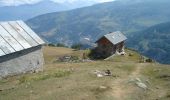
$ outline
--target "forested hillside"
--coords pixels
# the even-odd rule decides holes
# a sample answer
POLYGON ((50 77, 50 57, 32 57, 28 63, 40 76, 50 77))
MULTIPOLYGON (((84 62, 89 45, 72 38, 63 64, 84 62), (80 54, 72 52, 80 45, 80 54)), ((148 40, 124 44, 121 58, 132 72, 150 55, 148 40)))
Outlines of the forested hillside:
POLYGON ((162 63, 169 63, 170 65, 170 22, 166 22, 168 23, 164 23, 153 26, 145 30, 138 32, 133 33, 131 37, 130 35, 128 42, 127 41, 128 47, 134 48, 139 51, 143 54, 162 63))
POLYGON ((162 22, 166 22, 170 20, 170 11, 169 13, 170 1, 168 0, 163 0, 165 1, 159 0, 141 0, 118 0, 118 1, 100 4, 89 7, 82 8, 69 11, 52 13, 39 16, 29 20, 27 22, 32 28, 44 38, 50 42, 61 42, 70 45, 76 42, 78 42, 85 38, 89 38, 92 41, 94 41, 102 35, 112 31, 118 31, 116 30, 122 31, 128 35, 128 33, 134 32, 136 31, 145 29, 153 25, 158 24, 162 22))
POLYGON ((164 24, 160 24, 166 22, 170 21, 170 11, 169 13, 170 1, 168 0, 138 0, 118 0, 113 2, 105 3, 100 4, 89 7, 82 8, 64 12, 54 13, 47 14, 36 17, 27 21, 27 24, 31 26, 36 32, 46 40, 50 42, 57 43, 63 43, 69 46, 73 44, 94 42, 103 35, 113 31, 120 31, 124 32, 127 37, 129 37, 127 45, 134 48, 138 50, 142 53, 162 63, 170 63, 170 55, 168 54, 169 50, 169 42, 168 38, 170 38, 169 33, 169 23, 164 24), (157 27, 153 25, 159 24, 157 27), (156 27, 156 31, 155 28, 156 27))

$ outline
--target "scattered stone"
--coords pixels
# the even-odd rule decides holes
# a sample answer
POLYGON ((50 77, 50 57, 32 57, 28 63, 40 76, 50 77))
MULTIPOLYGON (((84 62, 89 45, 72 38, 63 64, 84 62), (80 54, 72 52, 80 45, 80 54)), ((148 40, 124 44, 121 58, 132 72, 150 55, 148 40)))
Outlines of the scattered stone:
POLYGON ((56 59, 54 62, 59 62, 57 61, 62 62, 67 62, 65 63, 74 62, 72 63, 81 62, 92 62, 93 60, 86 58, 88 59, 82 59, 77 56, 69 55, 64 55, 66 56, 62 56, 56 59))
POLYGON ((136 81, 141 82, 140 78, 136 78, 136 81))
POLYGON ((101 71, 97 70, 95 70, 94 73, 95 74, 101 73, 101 71))
POLYGON ((83 59, 82 62, 92 62, 92 60, 88 59, 83 59))
POLYGON ((68 55, 60 57, 56 60, 62 62, 78 62, 80 59, 76 56, 71 56, 73 55, 69 56, 66 56, 68 55))
POLYGON ((105 72, 105 76, 111 76, 112 75, 110 70, 106 70, 105 72))
POLYGON ((145 89, 143 90, 147 90, 147 88, 146 84, 145 84, 141 82, 136 82, 136 85, 139 87, 145 89))
POLYGON ((97 76, 98 77, 100 78, 104 76, 103 75, 98 73, 97 76))
POLYGON ((100 78, 101 77, 103 77, 103 73, 101 71, 97 70, 96 71, 95 69, 94 74, 96 74, 96 76, 100 78))
POLYGON ((96 70, 92 73, 96 74, 97 78, 98 77, 111 76, 112 74, 110 70, 101 71, 97 70, 96 70))
POLYGON ((128 83, 130 83, 134 82, 134 79, 130 79, 129 78, 128 83))
POLYGON ((126 55, 126 53, 124 51, 119 54, 121 55, 126 55))
POLYGON ((142 81, 140 78, 134 78, 136 79, 130 79, 128 82, 132 83, 130 82, 134 83, 139 87, 145 90, 149 89, 148 88, 147 85, 143 82, 142 81))
POLYGON ((151 82, 148 80, 146 80, 146 83, 150 85, 151 85, 151 82))
POLYGON ((98 88, 103 89, 107 89, 107 87, 105 86, 101 86, 98 88))

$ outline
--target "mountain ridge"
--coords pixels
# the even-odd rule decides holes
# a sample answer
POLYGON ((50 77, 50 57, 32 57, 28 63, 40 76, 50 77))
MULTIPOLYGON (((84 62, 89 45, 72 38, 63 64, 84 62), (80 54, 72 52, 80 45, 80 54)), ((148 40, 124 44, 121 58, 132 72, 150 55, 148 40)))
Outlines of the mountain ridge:
POLYGON ((35 17, 39 15, 55 12, 57 12, 69 10, 78 8, 91 5, 96 3, 98 2, 93 2, 81 3, 81 1, 78 1, 74 3, 68 3, 70 2, 63 3, 59 3, 49 0, 43 0, 37 3, 31 4, 14 5, 9 5, 3 6, 1 3, 0 8, 0 21, 18 20, 27 20, 31 18, 35 17))
MULTIPOLYGON (((139 32, 157 24, 166 22, 170 21, 170 13, 168 9, 170 5, 170 1, 162 2, 160 4, 160 0, 156 0, 159 2, 152 1, 150 0, 146 2, 133 3, 125 4, 127 3, 122 3, 119 1, 111 2, 107 3, 99 4, 93 6, 76 9, 69 11, 60 12, 47 14, 36 17, 25 22, 43 38, 50 42, 51 43, 60 43, 65 44, 68 46, 70 46, 74 44, 83 43, 88 38, 89 42, 93 43, 96 40, 105 34, 115 31, 120 31, 122 32, 132 41, 130 37, 134 35, 132 33, 139 32)), ((165 59, 165 57, 170 57, 168 56, 164 56, 167 54, 167 50, 168 46, 164 47, 161 48, 160 53, 158 52, 160 51, 155 49, 150 51, 154 51, 154 55, 152 52, 146 52, 146 48, 151 49, 148 45, 148 41, 146 45, 141 45, 143 46, 147 46, 141 50, 137 49, 141 52, 143 50, 144 52, 143 51, 142 53, 162 63, 169 63, 169 61, 162 60, 160 59, 165 59), (155 52, 157 54, 154 56, 155 52), (148 53, 150 54, 152 55, 148 55, 148 53)), ((152 40, 151 44, 155 46, 160 45, 160 44, 156 42, 153 43, 157 43, 158 44, 153 44, 152 40)), ((164 39, 161 39, 163 45, 165 43, 164 39)), ((140 41, 136 41, 137 44, 140 41)), ((159 36, 158 34, 155 35, 159 36)), ((137 38, 132 38, 135 39, 137 38)), ((129 46, 129 41, 128 44, 129 46)), ((135 48, 137 47, 132 47, 135 48)))
POLYGON ((149 28, 142 31, 137 32, 133 33, 133 35, 129 37, 129 41, 127 43, 128 47, 129 47, 133 48, 137 50, 143 54, 159 62, 167 64, 170 64, 170 52, 169 54, 170 48, 170 30, 170 22, 165 22, 167 23, 163 23, 156 25, 155 25, 149 28))
POLYGON ((145 29, 153 25, 169 21, 170 12, 164 9, 168 9, 170 5, 170 1, 169 3, 164 3, 160 4, 159 2, 155 2, 147 3, 149 2, 136 3, 132 3, 126 4, 119 1, 115 1, 113 2, 98 4, 93 6, 76 9, 69 11, 59 12, 41 15, 31 19, 30 19, 25 22, 29 25, 38 33, 43 37, 51 42, 65 42, 61 40, 69 40, 66 44, 71 44, 77 41, 81 41, 79 37, 85 37, 89 38, 94 41, 103 35, 113 31, 122 31, 125 33, 130 33, 136 31, 145 29), (64 39, 59 38, 55 38, 55 39, 52 37, 60 37, 64 35, 66 36, 62 38, 64 39), (159 4, 159 9, 158 7, 159 4))

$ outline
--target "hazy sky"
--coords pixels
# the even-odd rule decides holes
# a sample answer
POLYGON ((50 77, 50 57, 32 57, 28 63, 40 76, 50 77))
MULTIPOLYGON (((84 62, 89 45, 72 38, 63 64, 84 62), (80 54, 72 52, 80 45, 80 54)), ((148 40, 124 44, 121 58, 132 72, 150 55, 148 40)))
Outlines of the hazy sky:
MULTIPOLYGON (((15 6, 25 4, 32 4, 37 3, 41 1, 44 1, 42 0, 0 0, 0 5, 3 6, 15 6)), ((115 1, 113 0, 51 0, 49 1, 53 1, 57 3, 73 3, 78 1, 82 2, 80 1, 93 2, 100 3, 104 2, 115 1)))

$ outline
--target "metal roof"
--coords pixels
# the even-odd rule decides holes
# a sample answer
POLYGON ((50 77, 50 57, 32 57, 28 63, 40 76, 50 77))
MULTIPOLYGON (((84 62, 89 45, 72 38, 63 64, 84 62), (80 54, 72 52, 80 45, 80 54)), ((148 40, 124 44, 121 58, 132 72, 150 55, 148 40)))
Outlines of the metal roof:
MULTIPOLYGON (((119 31, 115 31, 117 32, 114 32, 104 35, 102 38, 104 37, 107 38, 110 42, 114 44, 114 45, 126 40, 127 39, 126 36, 122 35, 124 34, 119 31)), ((98 40, 99 41, 101 38, 98 40)))
POLYGON ((4 55, 12 53, 26 49, 40 45, 44 44, 45 42, 33 31, 22 21, 10 21, 6 22, 0 22, 0 56, 4 56, 4 55))

